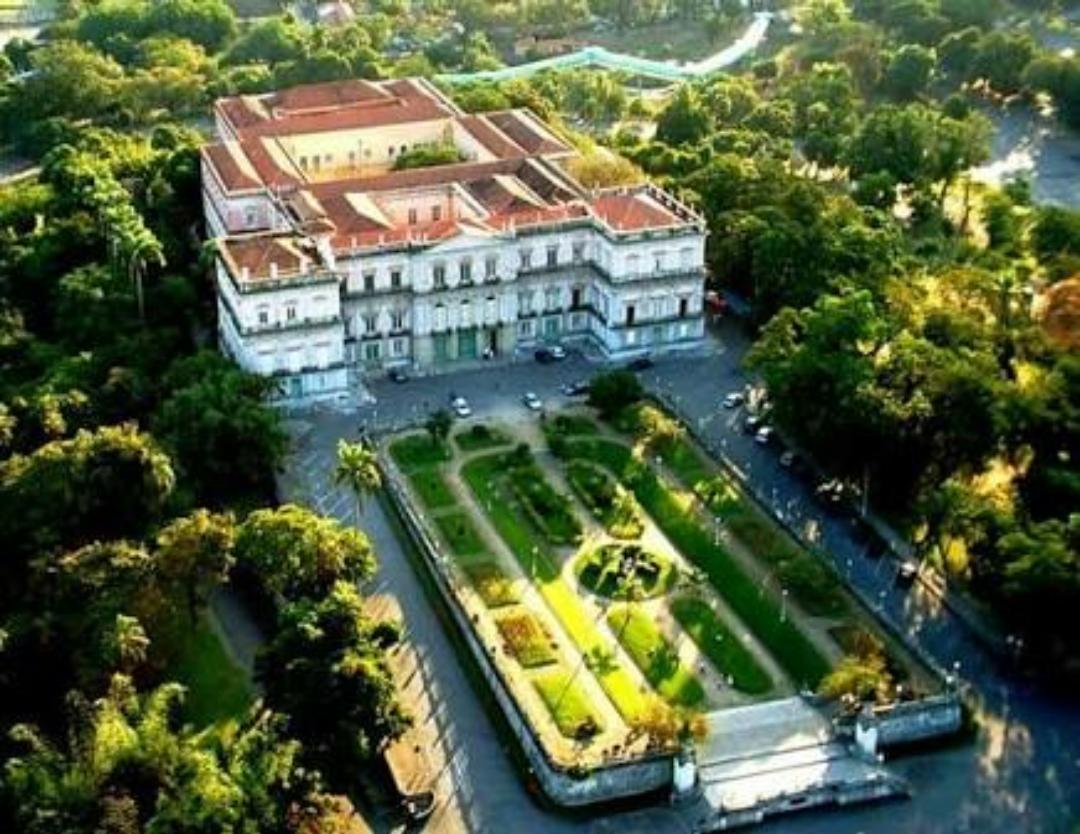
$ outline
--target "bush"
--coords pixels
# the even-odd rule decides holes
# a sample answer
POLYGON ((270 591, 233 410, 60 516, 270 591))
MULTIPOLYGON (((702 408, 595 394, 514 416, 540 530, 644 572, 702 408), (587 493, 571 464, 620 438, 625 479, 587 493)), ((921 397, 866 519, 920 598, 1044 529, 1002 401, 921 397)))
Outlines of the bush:
POLYGON ((470 559, 464 562, 463 569, 471 584, 488 608, 497 608, 521 602, 522 597, 518 583, 506 575, 498 565, 490 561, 475 561, 470 559))
POLYGON ((398 156, 394 163, 394 170, 402 170, 451 164, 464 161, 464 157, 452 143, 433 145, 425 145, 407 150, 398 156))

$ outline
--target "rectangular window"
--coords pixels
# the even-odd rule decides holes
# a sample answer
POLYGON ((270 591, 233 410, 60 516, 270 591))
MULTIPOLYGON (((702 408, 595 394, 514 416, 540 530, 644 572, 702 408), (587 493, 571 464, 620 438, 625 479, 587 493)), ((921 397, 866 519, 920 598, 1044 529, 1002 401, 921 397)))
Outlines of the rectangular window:
POLYGON ((367 361, 377 361, 380 357, 380 344, 377 342, 366 343, 364 347, 364 356, 367 361))
POLYGON ((441 205, 434 205, 431 209, 431 218, 433 222, 438 222, 441 218, 441 205))
POLYGON ((299 162, 301 169, 306 171, 308 166, 308 160, 307 156, 302 156, 299 158, 299 162))
POLYGON ((527 320, 519 323, 518 328, 519 336, 523 338, 530 338, 533 334, 533 320, 527 320))
POLYGON ((524 248, 520 250, 520 265, 522 270, 526 270, 531 269, 532 263, 532 250, 528 248, 524 248))
POLYGON ((402 274, 400 269, 392 269, 390 273, 390 277, 391 289, 396 290, 401 289, 402 281, 402 274))
POLYGON ((533 295, 532 291, 526 291, 519 293, 518 300, 519 314, 524 315, 530 314, 532 311, 532 307, 533 295))
POLYGON ((468 259, 463 259, 459 265, 459 274, 460 284, 465 285, 471 285, 472 281, 472 262, 468 259))
POLYGON ((391 315, 391 324, 392 330, 397 331, 404 329, 404 312, 400 310, 394 310, 391 315))
POLYGON ((363 315, 364 329, 365 334, 374 334, 377 330, 377 316, 373 314, 367 314, 363 315))
POLYGON ((433 268, 433 273, 434 285, 436 289, 446 289, 446 269, 444 264, 436 264, 433 268))
POLYGON ((258 322, 263 325, 268 324, 269 320, 269 313, 268 309, 264 308, 260 308, 258 312, 258 322))
POLYGON ((485 276, 486 280, 491 281, 497 280, 498 261, 496 257, 488 257, 485 261, 485 276))
POLYGON ((558 245, 552 245, 547 247, 546 254, 546 263, 549 268, 555 268, 558 264, 558 245))
POLYGON ((635 322, 635 318, 636 310, 634 305, 628 305, 626 308, 626 315, 625 322, 627 326, 633 326, 635 322))
POLYGON ((664 252, 653 252, 654 270, 657 273, 664 273, 666 266, 666 256, 664 252))
POLYGON ((584 260, 585 243, 576 240, 572 245, 572 260, 574 264, 581 264, 584 260))
POLYGON ((416 208, 409 208, 408 211, 408 223, 411 225, 415 225, 418 221, 418 214, 416 208))
POLYGON ((679 298, 679 309, 678 314, 680 318, 685 318, 688 314, 688 298, 679 298))
POLYGON ((368 271, 363 274, 363 288, 365 292, 373 292, 375 288, 375 271, 368 271))
POLYGON ((297 316, 297 309, 295 303, 289 303, 286 307, 286 320, 291 321, 295 320, 297 316))
POLYGON ((391 352, 394 357, 399 357, 405 354, 405 339, 401 338, 396 338, 391 341, 391 352))
POLYGON ((582 288, 578 287, 572 288, 571 307, 572 309, 576 309, 582 307, 582 288))
POLYGON ((548 287, 545 292, 545 310, 552 310, 559 309, 561 305, 561 290, 557 287, 548 287))

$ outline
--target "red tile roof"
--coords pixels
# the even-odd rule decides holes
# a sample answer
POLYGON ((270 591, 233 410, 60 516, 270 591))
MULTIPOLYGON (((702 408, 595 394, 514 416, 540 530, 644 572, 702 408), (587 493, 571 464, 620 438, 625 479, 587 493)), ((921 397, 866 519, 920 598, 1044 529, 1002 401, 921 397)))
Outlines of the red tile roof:
POLYGON ((301 274, 320 264, 317 253, 312 249, 306 248, 302 241, 292 236, 256 235, 254 236, 227 238, 221 241, 221 253, 232 274, 239 280, 255 281, 272 279, 274 273, 279 277, 301 274))
POLYGON ((459 118, 459 123, 488 150, 500 159, 528 156, 528 152, 495 126, 485 116, 472 114, 459 118))
POLYGON ((530 116, 526 110, 508 110, 486 114, 488 119, 499 129, 530 154, 550 154, 570 151, 568 146, 550 133, 530 116))
POLYGON ((306 85, 256 96, 238 96, 219 100, 215 107, 239 137, 287 135, 326 132, 343 129, 371 127, 453 117, 457 112, 442 97, 418 84, 403 80, 387 82, 373 82, 362 80, 349 80, 322 84, 306 85))
POLYGON ((597 215, 616 231, 637 231, 652 228, 661 228, 678 225, 684 222, 672 212, 661 205, 645 192, 623 193, 603 194, 591 201, 591 206, 597 215))

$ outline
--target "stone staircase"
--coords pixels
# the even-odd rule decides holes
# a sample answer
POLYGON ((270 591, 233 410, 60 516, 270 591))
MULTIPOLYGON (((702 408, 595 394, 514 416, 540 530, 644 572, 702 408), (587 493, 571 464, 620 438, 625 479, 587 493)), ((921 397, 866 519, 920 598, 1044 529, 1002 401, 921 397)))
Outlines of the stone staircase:
POLYGON ((719 711, 708 716, 709 736, 696 750, 701 799, 706 809, 697 830, 710 831, 761 822, 767 816, 827 804, 846 804, 908 794, 907 784, 876 762, 864 759, 846 743, 835 739, 830 723, 812 706, 799 697, 756 705, 719 711))

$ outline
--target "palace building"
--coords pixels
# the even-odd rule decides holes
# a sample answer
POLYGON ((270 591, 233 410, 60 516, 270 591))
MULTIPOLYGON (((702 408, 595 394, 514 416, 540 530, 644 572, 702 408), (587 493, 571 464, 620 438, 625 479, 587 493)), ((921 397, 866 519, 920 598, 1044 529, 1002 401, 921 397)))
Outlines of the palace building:
POLYGON ((577 152, 527 109, 465 114, 429 82, 412 79, 383 81, 350 80, 218 100, 214 110, 218 141, 202 149, 202 187, 207 228, 215 240, 220 347, 247 370, 280 378, 282 398, 295 402, 346 396, 366 376, 399 367, 432 373, 480 360, 503 361, 548 343, 580 343, 612 359, 693 347, 703 339, 704 221, 674 197, 649 184, 590 190, 577 183, 564 166, 577 152))

